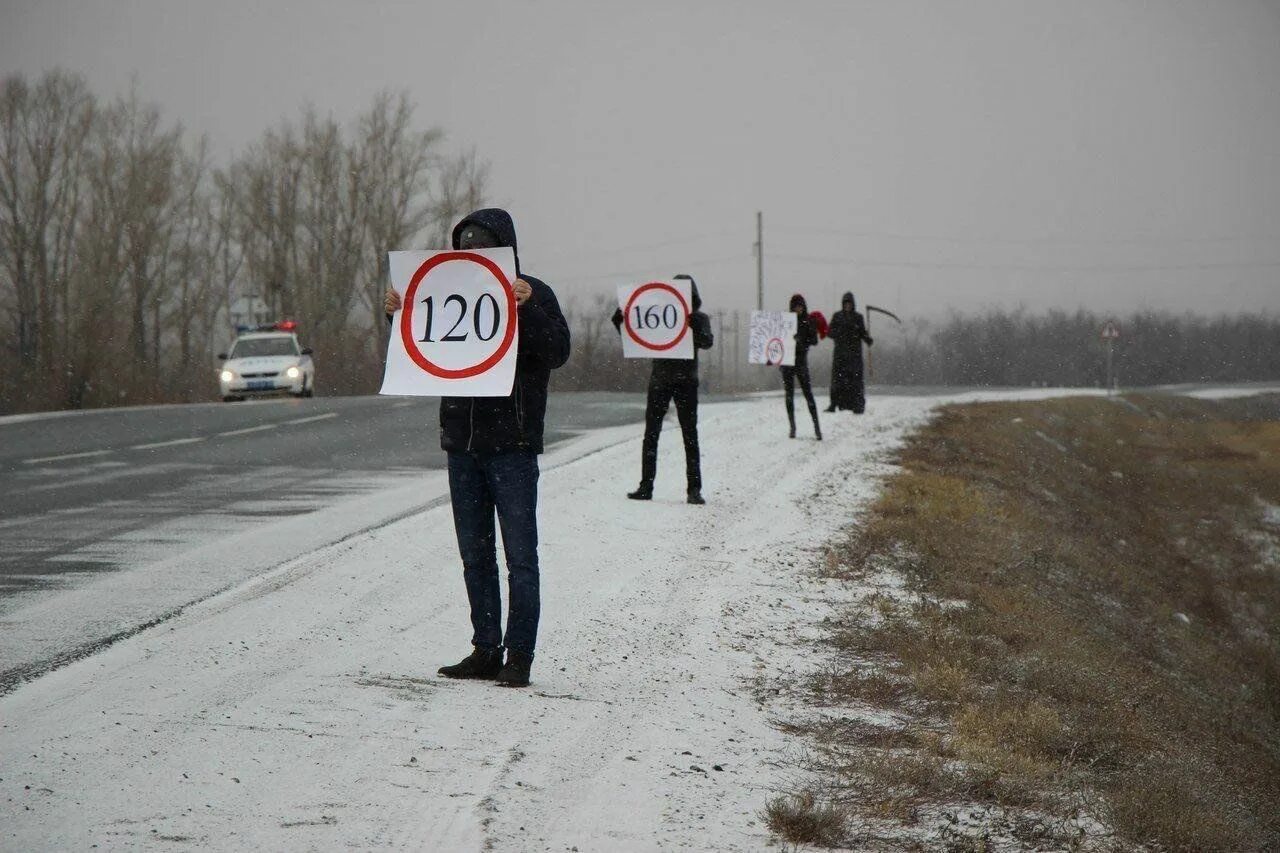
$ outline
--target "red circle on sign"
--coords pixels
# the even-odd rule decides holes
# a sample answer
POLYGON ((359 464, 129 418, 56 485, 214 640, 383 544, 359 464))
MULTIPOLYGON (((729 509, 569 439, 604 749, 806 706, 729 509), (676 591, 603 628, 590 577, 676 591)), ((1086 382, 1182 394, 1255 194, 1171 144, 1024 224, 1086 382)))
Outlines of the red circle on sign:
POLYGON ((636 343, 645 348, 657 351, 663 351, 671 349, 678 345, 688 332, 689 324, 690 309, 682 294, 675 287, 663 282, 650 282, 636 289, 630 298, 623 312, 624 318, 624 326, 628 334, 636 343), (679 334, 671 341, 665 344, 652 344, 640 338, 632 327, 630 321, 630 311, 637 298, 643 293, 652 289, 665 290, 675 296, 683 310, 686 321, 679 334))
POLYGON ((473 252, 453 251, 436 254, 426 260, 413 275, 403 299, 404 306, 400 326, 402 341, 411 360, 423 370, 437 377, 447 379, 464 379, 484 373, 498 363, 507 353, 514 341, 517 323, 517 307, 511 283, 497 264, 488 258, 473 252), (420 283, 431 270, 443 263, 460 260, 477 263, 486 269, 502 287, 505 294, 510 318, 505 335, 494 353, 475 365, 458 369, 445 368, 433 363, 422 354, 412 333, 412 314, 417 289, 420 283))
POLYGON ((765 345, 764 351, 767 365, 781 364, 785 353, 785 345, 782 339, 776 337, 768 340, 765 345), (770 358, 770 353, 774 348, 776 342, 779 354, 776 362, 770 358))

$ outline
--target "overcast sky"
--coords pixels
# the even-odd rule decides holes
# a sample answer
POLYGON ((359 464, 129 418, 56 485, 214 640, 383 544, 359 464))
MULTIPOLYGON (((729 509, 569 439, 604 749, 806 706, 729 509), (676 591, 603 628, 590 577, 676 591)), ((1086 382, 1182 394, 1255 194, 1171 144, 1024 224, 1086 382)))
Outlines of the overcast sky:
POLYGON ((1280 0, 967 0, 834 2, 565 2, 554 0, 464 2, 225 0, 0 0, 0 73, 36 75, 57 65, 84 73, 99 96, 123 93, 135 75, 142 94, 195 132, 206 133, 223 160, 308 101, 344 120, 364 109, 381 88, 408 89, 422 126, 441 126, 456 149, 474 145, 492 164, 492 199, 515 215, 524 267, 569 301, 650 275, 695 274, 710 308, 755 306, 755 212, 764 211, 766 306, 784 310, 790 292, 806 293, 812 307, 835 309, 841 290, 913 317, 999 306, 1280 312, 1280 0))

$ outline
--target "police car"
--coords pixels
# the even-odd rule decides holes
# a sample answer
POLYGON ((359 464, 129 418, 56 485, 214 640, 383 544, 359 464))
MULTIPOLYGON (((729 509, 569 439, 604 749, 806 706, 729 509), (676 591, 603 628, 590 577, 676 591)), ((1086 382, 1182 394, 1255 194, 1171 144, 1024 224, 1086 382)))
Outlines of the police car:
POLYGON ((314 380, 314 365, 311 357, 312 349, 299 346, 295 322, 285 321, 242 332, 236 339, 229 353, 218 355, 223 363, 218 373, 222 401, 242 400, 247 397, 286 393, 301 397, 313 396, 314 380))

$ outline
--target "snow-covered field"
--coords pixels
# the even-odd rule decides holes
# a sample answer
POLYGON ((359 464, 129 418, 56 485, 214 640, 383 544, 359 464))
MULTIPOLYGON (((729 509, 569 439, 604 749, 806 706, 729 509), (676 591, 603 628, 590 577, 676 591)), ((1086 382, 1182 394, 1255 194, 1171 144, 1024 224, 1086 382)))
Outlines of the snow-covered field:
MULTIPOLYGON (((866 416, 823 415, 827 441, 788 440, 782 402, 776 397, 702 407, 701 430, 709 506, 683 503, 683 458, 673 417, 663 438, 656 500, 646 504, 624 499, 638 477, 639 426, 598 430, 544 456, 540 498, 543 616, 533 687, 523 691, 436 678, 435 668, 467 653, 467 608, 443 477, 423 477, 418 511, 380 525, 362 516, 359 533, 299 557, 0 699, 0 848, 17 850, 108 849, 187 843, 215 849, 649 850, 663 848, 758 850, 769 843, 759 812, 772 792, 787 788, 796 744, 770 724, 787 710, 753 690, 757 678, 816 664, 805 643, 828 608, 822 585, 811 578, 815 551, 855 518, 890 468, 887 455, 943 398, 878 398, 866 416)), ((948 400, 1045 397, 1054 391, 959 395, 948 400)), ((407 497, 397 493, 385 506, 402 509, 407 497)), ((312 524, 334 523, 324 512, 312 524)))

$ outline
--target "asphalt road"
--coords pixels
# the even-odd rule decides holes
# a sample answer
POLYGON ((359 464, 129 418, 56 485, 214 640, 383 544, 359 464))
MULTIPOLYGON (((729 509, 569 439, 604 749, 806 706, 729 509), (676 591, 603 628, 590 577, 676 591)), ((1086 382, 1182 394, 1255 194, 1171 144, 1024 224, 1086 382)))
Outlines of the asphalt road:
MULTIPOLYGON (((433 398, 370 397, 292 399, 143 407, 0 418, 0 617, 16 603, 10 598, 66 589, 80 578, 172 556, 193 542, 241 529, 246 525, 316 511, 354 494, 373 491, 445 465, 438 441, 438 401, 433 398)), ((548 446, 584 431, 642 420, 643 393, 560 393, 550 395, 546 434, 548 446)), ((872 387, 873 394, 930 394, 941 389, 872 387)), ((819 405, 826 403, 824 390, 818 389, 819 405)))
MULTIPOLYGON (((204 515, 253 521, 313 511, 351 494, 445 465, 438 439, 438 401, 432 398, 353 397, 143 407, 0 419, 0 604, 13 593, 58 589, 74 583, 77 576, 113 570, 181 546, 171 531, 177 524, 198 532, 204 515), (167 534, 148 538, 147 530, 164 528, 167 534)), ((548 445, 589 429, 641 421, 644 398, 635 394, 552 394, 546 432, 548 445)))

